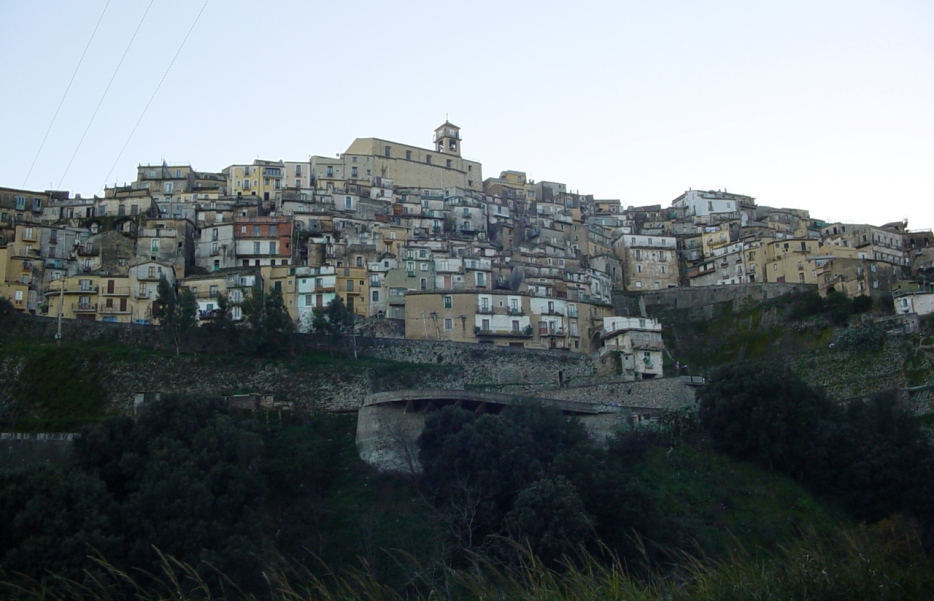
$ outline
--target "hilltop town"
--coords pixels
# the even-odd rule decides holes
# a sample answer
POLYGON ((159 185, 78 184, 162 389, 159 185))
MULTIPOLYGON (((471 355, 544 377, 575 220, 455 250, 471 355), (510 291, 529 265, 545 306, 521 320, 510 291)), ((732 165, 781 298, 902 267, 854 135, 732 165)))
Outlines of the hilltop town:
POLYGON ((919 278, 934 271, 932 230, 912 231, 905 221, 877 225, 823 222, 802 208, 777 208, 757 205, 754 197, 722 190, 687 190, 666 205, 630 206, 570 190, 565 183, 529 180, 523 171, 507 171, 485 179, 480 162, 463 158, 461 130, 447 121, 436 129, 428 149, 375 138, 357 138, 337 157, 311 156, 307 161, 257 160, 206 173, 188 165, 140 165, 134 182, 106 189, 103 198, 63 192, 0 188, 0 292, 18 312, 67 319, 153 324, 160 279, 196 297, 200 324, 216 319, 219 297, 226 299, 234 322, 244 319, 240 305, 254 287, 280 292, 299 331, 310 330, 315 311, 339 298, 360 323, 385 323, 384 331, 411 339, 445 340, 588 353, 622 347, 624 368, 637 378, 661 376, 661 326, 654 320, 615 314, 610 300, 614 289, 637 293, 671 288, 766 283, 804 284, 825 296, 832 292, 883 299, 895 292, 894 308, 903 313, 934 312, 934 304, 919 278))

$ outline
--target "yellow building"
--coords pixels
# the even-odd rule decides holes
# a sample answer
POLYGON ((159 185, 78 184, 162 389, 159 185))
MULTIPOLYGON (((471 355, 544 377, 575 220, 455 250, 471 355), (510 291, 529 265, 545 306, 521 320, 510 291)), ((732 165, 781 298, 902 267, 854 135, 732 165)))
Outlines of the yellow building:
POLYGON ((366 318, 368 314, 369 288, 369 275, 366 267, 339 267, 335 270, 336 276, 337 294, 342 300, 345 306, 359 318, 366 318))
POLYGON ((555 349, 586 353, 593 352, 604 318, 612 315, 612 306, 559 298, 541 297, 513 291, 488 291, 478 290, 464 291, 446 290, 425 292, 408 292, 405 296, 405 330, 407 339, 446 340, 522 348, 555 349))
POLYGON ((58 279, 51 282, 45 296, 49 308, 48 315, 55 318, 60 315, 65 319, 76 319, 96 321, 98 317, 99 293, 99 276, 88 274, 80 274, 58 279))
POLYGON ((32 292, 30 287, 33 269, 32 264, 35 259, 19 256, 16 247, 11 245, 6 247, 0 247, 0 274, 4 275, 0 281, 0 297, 5 297, 11 302, 15 310, 19 312, 28 312, 30 308, 30 293, 32 292))
POLYGON ((285 164, 281 161, 272 161, 256 159, 251 165, 232 165, 222 170, 227 178, 227 193, 232 196, 257 196, 266 201, 277 200, 280 196, 285 174, 285 164))
POLYGON ((344 153, 336 159, 317 156, 311 157, 311 167, 315 178, 321 182, 332 181, 332 188, 339 189, 338 181, 371 183, 374 177, 391 179, 396 187, 407 188, 447 188, 458 187, 477 192, 482 190, 482 163, 462 158, 460 128, 446 121, 434 131, 433 148, 427 149, 376 138, 356 138, 344 153))
POLYGON ((281 292, 285 306, 293 322, 297 320, 299 316, 299 311, 297 303, 295 268, 288 266, 261 266, 260 271, 264 288, 267 293, 271 292, 275 290, 281 292))
POLYGON ((821 243, 817 239, 785 239, 772 241, 765 244, 764 251, 763 281, 779 283, 795 283, 818 284, 818 276, 815 266, 809 263, 809 259, 813 258, 821 252, 821 243))

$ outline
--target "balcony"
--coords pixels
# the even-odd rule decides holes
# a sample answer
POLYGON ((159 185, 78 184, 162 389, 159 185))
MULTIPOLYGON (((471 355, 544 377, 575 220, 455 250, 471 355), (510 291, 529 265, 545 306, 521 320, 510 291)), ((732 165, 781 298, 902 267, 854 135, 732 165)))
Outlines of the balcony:
POLYGON ((135 290, 133 293, 133 298, 138 299, 148 299, 153 298, 153 293, 148 290, 135 290))
MULTIPOLYGON (((64 287, 64 294, 96 295, 98 290, 97 285, 80 285, 77 283, 66 283, 64 287)), ((49 289, 45 294, 47 296, 56 296, 62 294, 61 285, 61 278, 53 282, 58 282, 58 286, 49 289)))
POLYGON ((539 329, 539 337, 565 337, 565 332, 563 328, 559 328, 555 330, 545 330, 539 329))
POLYGON ((480 329, 476 331, 476 336, 481 338, 488 337, 513 338, 530 339, 532 336, 531 332, 527 332, 522 330, 500 329, 496 330, 488 330, 480 329))
POLYGON ((549 308, 542 310, 541 315, 559 316, 563 316, 564 314, 562 310, 555 308, 549 308))
POLYGON ((477 314, 493 314, 494 312, 492 307, 488 306, 479 306, 476 311, 477 314))
POLYGON ((33 257, 37 258, 40 257, 40 249, 35 247, 19 246, 13 248, 11 256, 18 257, 33 257))
POLYGON ((77 314, 78 313, 97 313, 97 303, 72 303, 72 311, 77 314))
POLYGON ((109 287, 102 290, 101 293, 102 296, 115 296, 120 297, 124 296, 128 297, 130 294, 130 287, 109 287))
POLYGON ((152 281, 159 282, 163 275, 163 272, 159 271, 150 271, 146 272, 137 274, 137 281, 152 281))
POLYGON ((108 315, 121 314, 130 314, 131 312, 129 305, 123 306, 110 306, 102 305, 100 308, 100 313, 108 315))
POLYGON ((44 267, 48 269, 65 269, 65 263, 64 259, 59 259, 49 258, 44 261, 44 267))

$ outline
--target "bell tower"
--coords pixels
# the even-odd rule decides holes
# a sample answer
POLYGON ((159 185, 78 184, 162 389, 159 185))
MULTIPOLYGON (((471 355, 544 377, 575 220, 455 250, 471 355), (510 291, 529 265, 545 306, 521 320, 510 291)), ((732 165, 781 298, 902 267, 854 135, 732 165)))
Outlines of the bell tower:
POLYGON ((434 147, 438 152, 451 155, 460 156, 460 128, 447 121, 442 125, 434 130, 434 147))

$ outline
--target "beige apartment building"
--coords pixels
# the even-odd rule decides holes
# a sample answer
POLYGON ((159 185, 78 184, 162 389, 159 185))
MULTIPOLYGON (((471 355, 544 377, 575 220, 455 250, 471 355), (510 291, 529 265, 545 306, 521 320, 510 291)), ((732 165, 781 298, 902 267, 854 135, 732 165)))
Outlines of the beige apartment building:
POLYGON ((410 292, 405 295, 405 330, 407 339, 444 340, 523 348, 552 349, 586 353, 592 352, 598 342, 603 318, 612 315, 612 307, 567 299, 539 297, 515 291, 445 290, 426 292, 410 292))
POLYGON ((482 163, 463 158, 461 154, 461 143, 460 128, 446 121, 435 130, 432 149, 427 149, 376 138, 357 138, 337 159, 317 156, 311 157, 311 167, 315 178, 319 181, 318 188, 323 190, 322 183, 332 182, 332 189, 341 189, 340 181, 352 182, 359 181, 372 182, 374 177, 391 179, 396 187, 407 188, 447 188, 458 187, 477 192, 482 191, 482 163))

